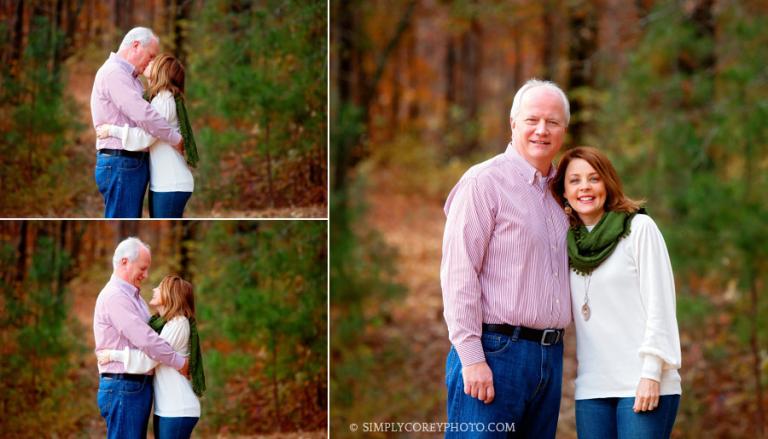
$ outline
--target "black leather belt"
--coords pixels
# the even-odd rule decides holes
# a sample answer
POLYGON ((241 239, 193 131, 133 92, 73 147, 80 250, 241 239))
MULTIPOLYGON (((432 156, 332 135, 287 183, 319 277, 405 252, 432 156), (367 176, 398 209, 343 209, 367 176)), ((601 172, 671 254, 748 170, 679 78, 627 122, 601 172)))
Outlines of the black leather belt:
POLYGON ((110 378, 120 380, 126 380, 144 382, 152 379, 152 375, 131 374, 105 373, 100 373, 101 377, 110 378))
POLYGON ((506 324, 484 324, 482 326, 483 332, 489 332, 498 333, 510 336, 514 336, 515 332, 519 327, 518 338, 536 342, 545 346, 554 345, 562 342, 564 334, 564 329, 547 329, 541 330, 533 329, 521 326, 514 326, 506 324))
POLYGON ((116 149, 109 149, 105 148, 98 150, 98 154, 102 155, 111 156, 118 156, 142 159, 146 158, 148 156, 148 152, 144 151, 132 151, 116 149))

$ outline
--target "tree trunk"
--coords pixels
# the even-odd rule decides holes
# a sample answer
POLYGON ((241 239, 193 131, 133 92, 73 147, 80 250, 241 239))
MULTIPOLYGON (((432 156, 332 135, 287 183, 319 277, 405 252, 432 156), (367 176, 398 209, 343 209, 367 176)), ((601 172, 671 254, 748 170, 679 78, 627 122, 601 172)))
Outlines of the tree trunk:
MULTIPOLYGON (((570 38, 571 44, 569 54, 569 81, 568 90, 573 91, 592 85, 594 73, 592 63, 592 58, 596 50, 598 29, 597 25, 598 21, 596 7, 586 2, 580 2, 571 8, 570 15, 570 38)), ((584 141, 585 122, 581 119, 585 105, 581 100, 571 97, 570 102, 571 115, 577 116, 571 119, 569 130, 573 140, 572 145, 578 145, 584 141)))
POLYGON ((279 383, 277 377, 277 354, 278 356, 277 347, 277 338, 275 334, 275 329, 270 329, 270 341, 272 353, 273 367, 272 374, 273 394, 273 398, 275 405, 275 413, 278 427, 278 431, 282 431, 282 423, 281 410, 279 396, 279 383))

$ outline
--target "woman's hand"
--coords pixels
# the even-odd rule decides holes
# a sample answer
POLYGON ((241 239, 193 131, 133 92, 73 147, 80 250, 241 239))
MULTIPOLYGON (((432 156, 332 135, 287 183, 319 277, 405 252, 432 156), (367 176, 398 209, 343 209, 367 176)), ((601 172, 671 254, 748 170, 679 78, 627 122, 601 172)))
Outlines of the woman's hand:
POLYGON ((97 357, 99 365, 103 365, 107 363, 111 362, 110 355, 108 350, 102 350, 96 352, 97 357))
POLYGON ((657 408, 659 400, 660 385, 658 381, 642 377, 637 388, 635 402, 633 408, 634 412, 637 413, 645 411, 651 411, 657 408))
POLYGON ((110 125, 107 124, 96 127, 96 130, 97 138, 102 139, 109 137, 110 137, 109 130, 109 126, 110 125))

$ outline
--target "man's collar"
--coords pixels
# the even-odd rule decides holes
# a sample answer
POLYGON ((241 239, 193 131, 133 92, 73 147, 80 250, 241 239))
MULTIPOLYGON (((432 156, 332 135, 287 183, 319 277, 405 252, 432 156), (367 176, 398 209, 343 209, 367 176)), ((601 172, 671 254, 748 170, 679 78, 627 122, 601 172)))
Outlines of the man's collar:
POLYGON ((120 67, 124 70, 129 73, 136 79, 140 73, 133 65, 115 52, 110 52, 110 60, 117 62, 120 67))
POLYGON ((511 141, 507 147, 505 154, 518 172, 525 180, 527 182, 532 185, 536 182, 537 174, 545 181, 546 181, 554 177, 556 171, 555 167, 550 164, 549 172, 545 176, 536 168, 522 157, 511 141))
POLYGON ((113 273, 110 280, 111 282, 115 282, 121 290, 125 291, 132 294, 137 295, 139 294, 139 289, 133 285, 122 279, 113 273))

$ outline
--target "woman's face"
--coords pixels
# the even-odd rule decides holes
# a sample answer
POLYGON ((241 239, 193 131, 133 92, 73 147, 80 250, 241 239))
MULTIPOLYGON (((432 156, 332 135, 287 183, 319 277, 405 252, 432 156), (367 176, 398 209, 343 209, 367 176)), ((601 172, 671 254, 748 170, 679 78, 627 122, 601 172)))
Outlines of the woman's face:
POLYGON ((149 303, 149 305, 156 307, 165 305, 164 304, 161 295, 160 291, 161 291, 159 286, 158 286, 153 289, 153 295, 149 303))
POLYGON ((572 208, 578 215, 585 225, 593 225, 597 223, 603 215, 607 192, 603 181, 598 172, 585 160, 577 158, 572 160, 568 165, 566 169, 564 182, 565 190, 564 196, 572 208))
POLYGON ((153 78, 150 77, 151 71, 154 61, 154 60, 150 62, 149 62, 143 72, 143 74, 147 80, 150 85, 153 81, 153 78))

